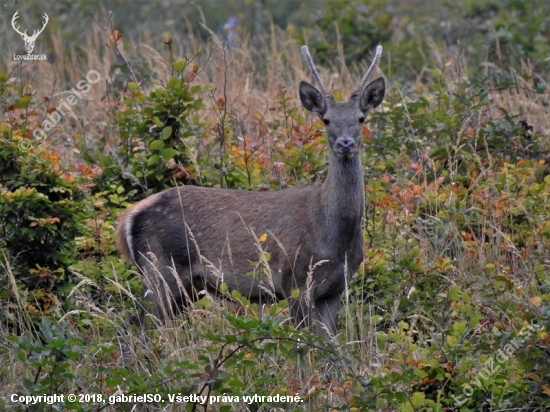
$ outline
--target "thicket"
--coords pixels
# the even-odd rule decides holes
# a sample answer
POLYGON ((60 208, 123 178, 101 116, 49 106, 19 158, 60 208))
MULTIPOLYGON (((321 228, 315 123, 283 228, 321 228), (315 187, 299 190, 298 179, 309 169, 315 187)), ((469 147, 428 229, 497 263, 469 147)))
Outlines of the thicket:
MULTIPOLYGON (((313 13, 277 9, 278 23, 286 22, 287 30, 272 26, 267 35, 248 39, 244 14, 239 43, 229 44, 223 32, 205 26, 188 28, 186 36, 175 32, 135 39, 100 12, 89 20, 87 47, 68 53, 61 38, 76 27, 61 28, 65 6, 83 14, 87 2, 50 4, 60 20, 52 19, 52 63, 6 63, 0 74, 0 260, 0 405, 2 409, 24 410, 10 401, 10 394, 35 395, 62 393, 112 395, 150 393, 161 395, 164 401, 139 406, 147 410, 165 410, 170 395, 241 396, 239 402, 222 402, 208 407, 189 401, 184 410, 304 410, 495 411, 502 410, 545 411, 550 403, 550 223, 548 23, 543 17, 546 3, 474 1, 413 10, 392 1, 333 1, 313 13), (310 77, 299 53, 299 44, 307 43, 338 99, 347 97, 357 84, 374 45, 381 42, 386 51, 379 70, 391 81, 382 109, 370 115, 362 153, 366 179, 365 261, 346 294, 339 337, 335 343, 322 342, 308 332, 289 327, 285 302, 262 309, 233 292, 223 302, 208 295, 182 316, 146 331, 120 328, 140 308, 142 287, 137 270, 120 259, 113 242, 117 217, 129 204, 173 185, 186 184, 254 190, 283 190, 287 186, 321 181, 326 174, 324 126, 298 105, 297 81, 310 77), (103 78, 42 140, 32 134, 59 106, 60 99, 93 69, 103 78), (265 401, 244 405, 242 395, 299 395, 300 401, 282 404, 265 401)), ((29 410, 131 410, 132 404, 108 404, 95 397, 89 402, 31 406, 29 410)), ((209 14, 207 1, 202 13, 205 23, 227 17, 209 14)))

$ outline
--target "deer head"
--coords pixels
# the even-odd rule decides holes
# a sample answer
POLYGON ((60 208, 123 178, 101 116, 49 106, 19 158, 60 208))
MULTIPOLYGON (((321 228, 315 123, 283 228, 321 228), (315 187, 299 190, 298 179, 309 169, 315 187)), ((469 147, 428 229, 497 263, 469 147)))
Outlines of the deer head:
POLYGON ((35 44, 35 42, 39 34, 43 31, 49 20, 48 14, 44 13, 44 20, 42 28, 39 30, 34 30, 32 36, 27 35, 27 29, 24 33, 19 30, 19 26, 16 27, 16 21, 19 16, 18 15, 19 11, 16 11, 12 19, 11 23, 13 28, 17 33, 21 35, 22 38, 25 42, 25 48, 28 54, 32 54, 35 44))
POLYGON ((299 90, 301 102, 306 109, 318 115, 326 126, 327 135, 332 154, 341 159, 351 159, 357 154, 360 147, 360 141, 362 134, 362 127, 367 113, 381 103, 385 93, 384 78, 379 78, 367 85, 368 80, 379 61, 383 49, 379 45, 376 50, 376 54, 370 67, 362 79, 358 88, 346 102, 336 102, 333 96, 328 92, 323 84, 310 56, 307 46, 302 46, 301 50, 316 81, 320 90, 305 81, 300 82, 299 90))

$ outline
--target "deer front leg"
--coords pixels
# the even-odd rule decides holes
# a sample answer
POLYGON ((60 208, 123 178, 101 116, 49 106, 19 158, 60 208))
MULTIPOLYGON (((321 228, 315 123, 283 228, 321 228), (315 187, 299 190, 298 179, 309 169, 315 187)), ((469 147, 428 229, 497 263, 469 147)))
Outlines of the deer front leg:
POLYGON ((291 317, 293 325, 297 328, 302 328, 304 327, 309 329, 312 323, 311 308, 306 299, 305 294, 307 292, 302 292, 298 298, 289 298, 287 299, 291 317))
POLYGON ((331 339, 335 337, 337 333, 338 311, 341 304, 341 294, 337 293, 328 297, 319 299, 315 301, 316 317, 317 334, 327 339, 331 339))

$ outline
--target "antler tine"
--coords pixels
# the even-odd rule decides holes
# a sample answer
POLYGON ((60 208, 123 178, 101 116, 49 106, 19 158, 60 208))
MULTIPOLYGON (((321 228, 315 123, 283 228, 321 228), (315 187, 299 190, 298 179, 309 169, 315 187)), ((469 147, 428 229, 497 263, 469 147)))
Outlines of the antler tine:
POLYGON ((368 80, 374 70, 378 64, 381 56, 382 50, 382 46, 378 45, 376 49, 376 52, 373 60, 369 68, 366 73, 363 77, 360 84, 358 91, 362 92, 365 87, 368 80))
POLYGON ((12 25, 12 26, 17 33, 23 36, 26 35, 26 29, 24 33, 23 33, 19 30, 19 26, 16 27, 16 22, 19 16, 19 11, 17 10, 14 14, 11 21, 12 25))
POLYGON ((45 28, 48 22, 49 22, 49 18, 47 14, 45 12, 43 17, 44 19, 44 20, 42 28, 39 30, 37 30, 36 36, 42 32, 45 28))
POLYGON ((312 59, 308 50, 308 47, 304 45, 304 46, 301 47, 302 54, 303 54, 314 77, 323 95, 327 95, 327 91, 325 88, 315 67, 312 59))

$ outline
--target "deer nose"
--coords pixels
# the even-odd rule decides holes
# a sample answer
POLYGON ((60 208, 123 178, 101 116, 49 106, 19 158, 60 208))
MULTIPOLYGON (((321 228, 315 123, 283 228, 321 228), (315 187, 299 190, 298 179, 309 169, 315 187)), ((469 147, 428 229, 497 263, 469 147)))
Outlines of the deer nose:
POLYGON ((337 147, 344 153, 349 153, 353 148, 354 150, 355 145, 354 141, 350 139, 344 139, 337 142, 337 147))

